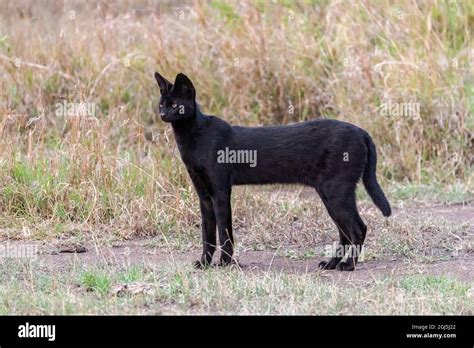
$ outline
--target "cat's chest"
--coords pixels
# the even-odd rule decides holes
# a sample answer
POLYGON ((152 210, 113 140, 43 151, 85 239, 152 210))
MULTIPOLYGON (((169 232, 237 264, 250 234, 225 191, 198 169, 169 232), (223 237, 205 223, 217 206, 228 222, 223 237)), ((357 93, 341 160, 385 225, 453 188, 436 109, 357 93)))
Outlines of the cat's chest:
POLYGON ((182 161, 189 167, 201 167, 215 159, 215 152, 212 147, 207 144, 196 141, 191 143, 178 143, 178 149, 180 153, 182 161))

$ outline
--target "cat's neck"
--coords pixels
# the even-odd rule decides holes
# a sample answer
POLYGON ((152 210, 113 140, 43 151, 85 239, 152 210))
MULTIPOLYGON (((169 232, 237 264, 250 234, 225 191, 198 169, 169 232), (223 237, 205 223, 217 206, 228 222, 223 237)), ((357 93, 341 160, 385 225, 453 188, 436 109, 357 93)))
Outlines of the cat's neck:
POLYGON ((175 136, 179 139, 185 139, 189 137, 200 128, 206 116, 201 111, 196 101, 195 103, 195 107, 193 116, 181 121, 176 121, 171 123, 175 136))

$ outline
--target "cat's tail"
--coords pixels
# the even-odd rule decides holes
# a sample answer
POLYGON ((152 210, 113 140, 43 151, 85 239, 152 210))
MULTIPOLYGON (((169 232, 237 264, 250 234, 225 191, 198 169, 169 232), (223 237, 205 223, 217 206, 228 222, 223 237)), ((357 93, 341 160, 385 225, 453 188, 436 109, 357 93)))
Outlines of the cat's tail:
POLYGON ((364 132, 365 141, 368 151, 367 165, 366 166, 363 173, 363 182, 366 189, 371 198, 374 203, 380 210, 385 217, 391 216, 391 208, 389 203, 377 180, 376 175, 376 166, 377 162, 376 147, 368 133, 364 132))

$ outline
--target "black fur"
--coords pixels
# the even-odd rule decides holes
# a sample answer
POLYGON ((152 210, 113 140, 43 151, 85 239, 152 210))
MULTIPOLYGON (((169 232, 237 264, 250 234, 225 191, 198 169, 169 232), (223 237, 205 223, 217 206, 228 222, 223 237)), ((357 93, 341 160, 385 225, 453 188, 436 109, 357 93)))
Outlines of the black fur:
POLYGON ((367 132, 351 124, 335 120, 323 119, 285 126, 251 127, 232 126, 220 118, 203 114, 195 100, 195 89, 191 81, 183 74, 178 74, 173 85, 159 74, 154 73, 161 92, 159 111, 162 120, 171 123, 180 154, 198 194, 201 208, 203 248, 201 259, 194 264, 199 267, 210 266, 216 246, 216 225, 218 230, 221 249, 220 265, 231 264, 234 244, 231 214, 231 190, 233 185, 254 184, 284 184, 299 183, 315 188, 339 231, 339 250, 343 252, 326 262, 321 262, 320 267, 326 269, 353 270, 357 262, 359 250, 365 239, 367 228, 357 211, 355 188, 361 178, 371 198, 385 217, 391 214, 390 206, 376 179, 376 152, 374 143, 367 132), (256 151, 257 157, 256 165, 252 166, 248 163, 218 163, 218 151, 229 150, 243 150, 256 151), (341 261, 346 251, 350 252, 346 262, 341 261))

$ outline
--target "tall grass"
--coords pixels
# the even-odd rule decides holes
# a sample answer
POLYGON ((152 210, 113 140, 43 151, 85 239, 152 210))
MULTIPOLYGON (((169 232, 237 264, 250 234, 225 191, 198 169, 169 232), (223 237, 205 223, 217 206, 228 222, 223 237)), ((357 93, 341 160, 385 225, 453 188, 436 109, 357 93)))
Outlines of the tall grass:
POLYGON ((166 2, 154 1, 85 2, 73 1, 4 1, 0 5, 0 210, 12 218, 35 217, 80 222, 107 222, 124 219, 140 232, 149 222, 170 228, 189 223, 195 216, 190 184, 179 162, 169 127, 156 121, 154 116, 159 92, 152 74, 156 69, 171 79, 179 72, 185 72, 195 83, 202 108, 235 124, 258 125, 287 123, 323 117, 330 117, 351 122, 369 130, 378 146, 381 180, 450 183, 458 179, 472 187, 474 89, 472 35, 474 20, 474 3, 467 1, 371 1, 353 2, 307 1, 303 2, 251 1, 166 2), (97 106, 96 118, 58 117, 55 112, 57 103, 63 102, 92 102, 97 106), (414 115, 381 112, 386 103, 418 105, 420 111, 414 115), (165 212, 174 214, 171 221, 165 212))

